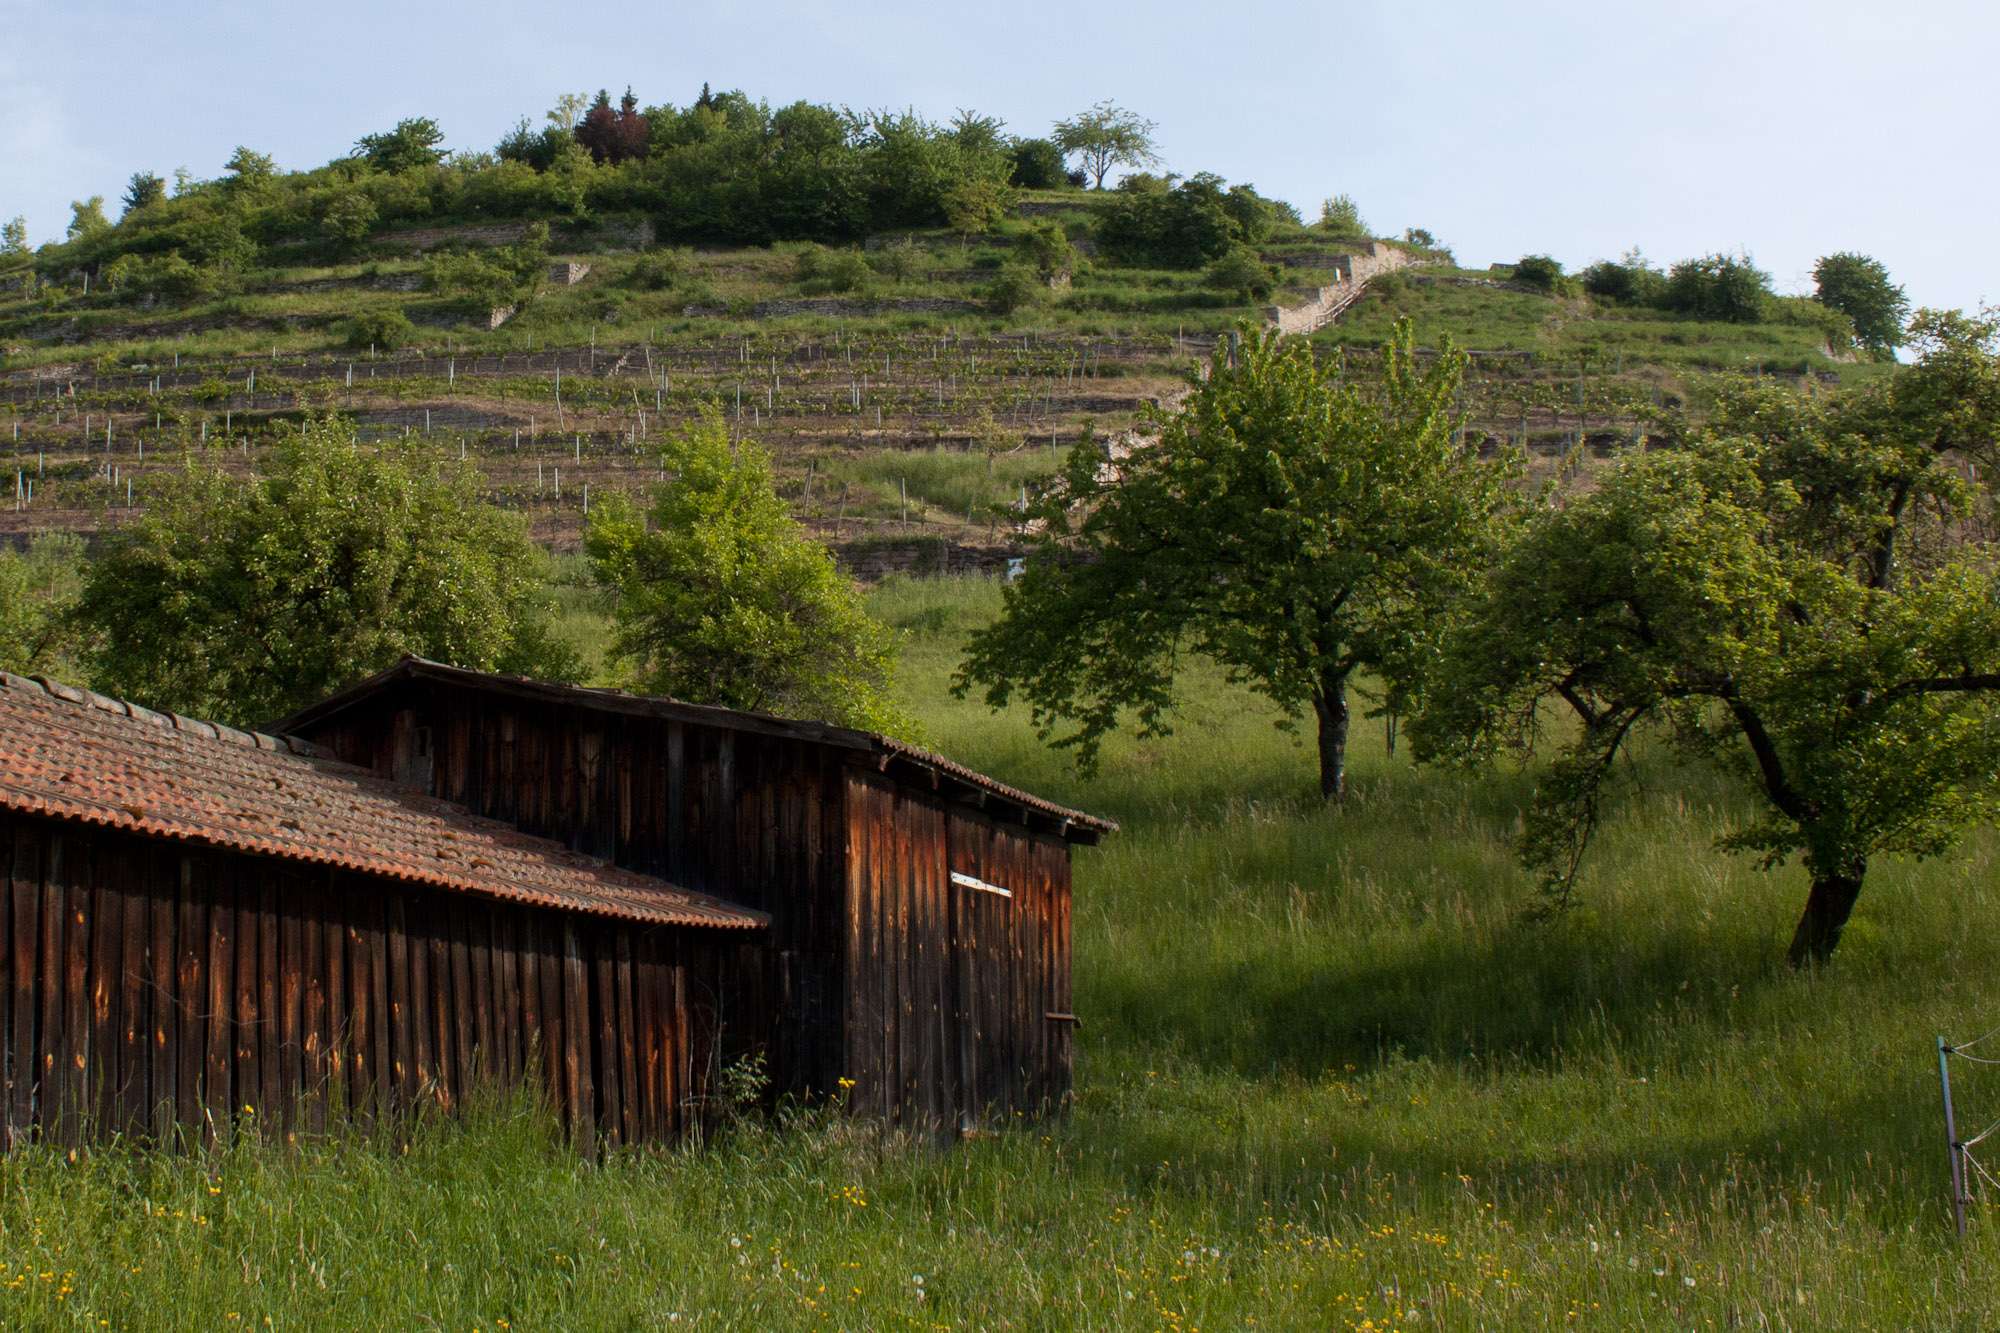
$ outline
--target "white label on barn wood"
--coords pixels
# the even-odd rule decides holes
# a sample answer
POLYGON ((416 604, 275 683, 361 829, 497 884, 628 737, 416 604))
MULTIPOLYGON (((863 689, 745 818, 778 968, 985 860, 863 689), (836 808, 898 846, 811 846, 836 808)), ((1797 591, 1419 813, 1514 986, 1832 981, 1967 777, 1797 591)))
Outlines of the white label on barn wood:
POLYGON ((987 882, 971 875, 955 871, 950 874, 951 883, 1008 898, 1012 897, 1011 889, 987 882))

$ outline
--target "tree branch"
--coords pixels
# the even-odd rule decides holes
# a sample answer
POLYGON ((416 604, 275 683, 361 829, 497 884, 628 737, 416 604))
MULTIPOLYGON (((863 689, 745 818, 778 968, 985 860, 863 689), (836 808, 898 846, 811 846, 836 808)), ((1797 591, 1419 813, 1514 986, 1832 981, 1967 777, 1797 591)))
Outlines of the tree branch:
POLYGON ((1787 817, 1800 822, 1806 821, 1813 812, 1792 788, 1785 774, 1781 757, 1756 712, 1743 700, 1731 698, 1728 705, 1742 730, 1755 758, 1773 804, 1787 817))

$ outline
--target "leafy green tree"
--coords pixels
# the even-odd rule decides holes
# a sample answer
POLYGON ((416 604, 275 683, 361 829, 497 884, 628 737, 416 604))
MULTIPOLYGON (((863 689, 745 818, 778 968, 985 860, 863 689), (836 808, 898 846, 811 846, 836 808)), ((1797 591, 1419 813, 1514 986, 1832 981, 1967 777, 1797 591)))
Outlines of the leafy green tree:
POLYGON ((276 174, 276 166, 273 158, 238 145, 224 166, 229 175, 225 183, 235 192, 253 194, 260 192, 272 182, 276 174))
POLYGON ((364 136, 356 142, 356 149, 372 169, 391 174, 434 166, 444 159, 443 132, 435 120, 428 118, 411 118, 400 121, 392 131, 364 136))
POLYGON ((67 238, 72 241, 88 238, 108 230, 111 225, 103 212, 104 198, 100 194, 85 200, 72 202, 72 219, 67 228, 67 238))
POLYGON ((94 688, 155 706, 248 726, 278 717, 411 653, 471 667, 570 679, 578 672, 575 654, 548 629, 543 557, 530 540, 524 520, 485 504, 478 472, 419 443, 359 447, 344 420, 307 421, 264 476, 234 477, 214 458, 192 454, 162 486, 138 522, 121 531, 91 570, 74 618, 93 638, 86 655, 94 688))
POLYGON ((1011 150, 1013 164, 1009 182, 1018 188, 1043 190, 1063 188, 1069 184, 1064 151, 1049 139, 1034 138, 1015 141, 1011 150))
POLYGON ((12 256, 28 253, 26 221, 24 216, 18 215, 0 226, 0 256, 12 256))
POLYGON ((1359 212, 1358 205, 1351 197, 1344 194, 1323 200, 1319 224, 1322 229, 1337 237, 1360 239, 1367 238, 1367 227, 1359 212))
POLYGON ((1664 308, 1701 319, 1743 323, 1756 322, 1765 317, 1772 297, 1769 274, 1756 268, 1748 256, 1711 255, 1676 263, 1669 272, 1659 299, 1664 308))
POLYGON ((1141 168, 1160 162, 1151 135, 1158 125, 1106 100, 1072 118, 1055 123, 1051 137, 1065 155, 1075 155, 1097 188, 1103 188, 1103 177, 1115 166, 1141 168))
POLYGON ((1542 772, 1520 847, 1559 901, 1569 893, 1623 748, 1647 728, 1664 729, 1683 760, 1713 763, 1745 780, 1758 811, 1721 845, 1759 854, 1767 867, 1798 856, 1812 882, 1789 952, 1795 966, 1831 957, 1875 856, 1943 854, 1965 824, 1993 816, 2000 759, 2000 579, 1988 533, 1995 497, 1963 479, 1968 460, 1990 477, 2000 419, 2000 369, 1994 321, 1925 313, 1917 321, 1922 358, 1881 387, 1821 402, 1778 389, 1742 387, 1724 396, 1708 434, 1680 448, 1627 457, 1587 491, 1543 512, 1490 578, 1430 679, 1413 732, 1420 758, 1478 760, 1510 747, 1524 752, 1552 732, 1545 703, 1567 719, 1558 753, 1542 772))
POLYGON ((1383 349, 1372 376, 1317 365, 1309 344, 1245 324, 1239 353, 1219 352, 1177 413, 1159 420, 1160 436, 1119 458, 1097 444, 1075 448, 1058 482, 1030 510, 1044 527, 1041 552, 1007 591, 1001 619, 972 637, 952 688, 962 695, 978 684, 995 709, 1023 696, 1042 739, 1074 749, 1086 770, 1095 765, 1100 741, 1130 712, 1146 737, 1170 731, 1177 665, 1185 651, 1204 655, 1282 707, 1289 726, 1310 709, 1317 719, 1320 791, 1336 801, 1344 792, 1349 683, 1357 671, 1384 672, 1392 682, 1423 653, 1450 598, 1460 593, 1500 531, 1513 465, 1484 462, 1456 441, 1453 403, 1467 359, 1449 345, 1425 367, 1406 320, 1383 349))
POLYGON ((1060 274, 1073 274, 1080 263, 1080 256, 1061 226, 1052 220, 1043 219, 1033 223, 1014 239, 1014 252, 1016 259, 1032 267, 1043 282, 1054 281, 1060 274))
POLYGON ((1226 187, 1223 178, 1210 173, 1200 173, 1169 189, 1125 189, 1130 177, 1110 199, 1099 205, 1096 235, 1101 251, 1109 258, 1124 264, 1189 269, 1201 267, 1240 244, 1254 244, 1268 237, 1280 215, 1276 202, 1264 199, 1247 186, 1226 187))
POLYGON ((1813 269, 1818 301, 1846 315, 1853 324, 1855 340, 1879 356, 1889 356, 1904 340, 1904 328, 1909 316, 1909 303, 1902 287, 1892 283, 1886 267, 1872 257, 1850 252, 1841 252, 1820 258, 1813 269))
POLYGON ((339 192, 327 200, 320 224, 321 233, 345 251, 353 252, 363 248, 378 221, 378 212, 372 199, 364 191, 352 189, 339 192))
POLYGON ((1571 280, 1566 277, 1560 262, 1546 255, 1525 255, 1513 267, 1513 280, 1551 294, 1564 294, 1571 286, 1571 280))
POLYGON ((23 674, 54 671, 73 642, 69 613, 81 587, 85 565, 83 539, 68 533, 45 533, 37 535, 24 553, 0 546, 0 668, 23 674))
POLYGON ((1258 252, 1250 246, 1240 245, 1234 247, 1209 265, 1203 278, 1207 285, 1218 290, 1234 294, 1243 299, 1262 299, 1269 296, 1277 285, 1278 277, 1275 267, 1264 262, 1258 252))
POLYGON ((909 732, 887 694, 894 654, 886 631, 867 616, 856 593, 825 548, 810 538, 775 492, 766 455, 748 442, 733 450, 719 415, 711 412, 663 449, 663 461, 674 480, 655 489, 650 509, 643 513, 621 494, 595 506, 584 536, 597 578, 618 596, 613 656, 633 688, 695 702, 815 718, 874 729, 909 732))
POLYGON ((434 254, 425 260, 423 288, 455 299, 471 308, 482 311, 509 305, 523 305, 535 298, 547 281, 549 232, 545 222, 528 225, 519 241, 497 250, 434 254))
POLYGON ((1645 261, 1637 248, 1627 252, 1620 261, 1600 260, 1587 267, 1580 275, 1583 291, 1594 297, 1627 306, 1647 306, 1660 304, 1666 281, 1666 276, 1645 261))
POLYGON ((155 173, 135 172, 130 179, 127 190, 122 199, 125 213, 130 214, 141 210, 165 198, 165 181, 155 173))

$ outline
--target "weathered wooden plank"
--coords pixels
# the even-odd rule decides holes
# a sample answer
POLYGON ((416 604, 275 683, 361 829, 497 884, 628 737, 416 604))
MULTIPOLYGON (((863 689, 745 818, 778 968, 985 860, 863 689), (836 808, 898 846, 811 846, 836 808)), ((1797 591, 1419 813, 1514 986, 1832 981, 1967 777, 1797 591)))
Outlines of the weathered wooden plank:
POLYGON ((205 1103, 202 1085, 205 1076, 208 1023, 207 961, 209 953, 208 864, 184 853, 179 860, 178 893, 179 913, 176 1018, 180 1031, 175 1117, 181 1133, 199 1140, 205 1103))
POLYGON ((61 1056, 64 1082, 58 1104, 57 1143, 71 1147, 81 1144, 92 1108, 88 1066, 92 1029, 91 999, 88 987, 92 920, 92 848, 85 838, 66 835, 61 838, 65 893, 64 958, 60 982, 64 1008, 61 1056))
POLYGON ((181 1006, 178 989, 179 943, 178 937, 180 856, 163 853, 154 859, 153 892, 149 901, 150 939, 147 978, 150 1003, 148 1107, 153 1143, 170 1147, 175 1141, 175 1110, 181 1037, 181 1006))
POLYGON ((37 976, 45 840, 38 826, 18 820, 12 851, 8 911, 12 920, 9 947, 11 963, 10 1063, 8 1071, 7 1106, 8 1147, 30 1141, 35 1126, 34 1099, 40 1071, 36 1060, 37 976))
POLYGON ((122 918, 119 929, 120 950, 113 984, 118 1027, 117 1077, 112 1129, 119 1134, 134 1138, 145 1136, 149 1114, 151 1004, 147 973, 150 948, 150 906, 156 891, 157 861, 148 848, 129 843, 121 849, 118 890, 122 918))
POLYGON ((352 1002, 346 988, 348 979, 346 905, 341 896, 331 892, 329 881, 321 880, 318 914, 325 957, 323 968, 325 994, 324 1007, 324 1103, 330 1116, 347 1113, 350 1101, 350 1071, 353 1047, 352 1002))
POLYGON ((454 895, 445 902, 449 936, 450 973, 447 984, 437 987, 437 1001, 448 1016, 452 1042, 451 1071, 455 1098, 462 1099, 471 1094, 476 1082, 477 1060, 473 1008, 476 1002, 471 974, 467 905, 462 895, 454 895))
POLYGON ((495 1002, 496 1075, 507 1088, 516 1086, 522 1081, 524 1045, 521 1024, 522 1002, 522 975, 518 938, 519 910, 510 906, 495 904, 490 910, 489 922, 495 1002))
POLYGON ((617 1015, 616 1019, 620 1081, 620 1119, 625 1143, 639 1142, 645 1136, 640 1128, 642 1096, 637 1054, 632 945, 633 925, 620 922, 614 932, 617 1015))
POLYGON ((346 987, 347 1095, 350 1107, 365 1124, 376 1111, 376 1084, 380 1076, 378 1050, 375 1035, 380 975, 374 961, 371 938, 374 911, 380 911, 376 894, 357 896, 343 893, 337 878, 329 892, 329 900, 340 903, 344 918, 344 942, 347 977, 346 987))
POLYGON ((410 930, 410 995, 414 1033, 419 1098, 447 1104, 450 1095, 445 1067, 449 1063, 450 1037, 448 1027, 440 1028, 437 994, 448 978, 448 949, 443 934, 446 927, 435 899, 426 894, 412 893, 405 904, 410 930))
POLYGON ((207 866, 208 933, 205 1058, 203 1077, 203 1141, 214 1142, 228 1139, 232 1127, 234 1034, 233 1028, 236 915, 236 886, 223 861, 207 866))
POLYGON ((568 1124, 573 1114, 574 1100, 568 1072, 569 1032, 566 1020, 567 971, 561 920, 554 913, 536 912, 531 917, 535 940, 536 964, 540 980, 540 1012, 543 1067, 553 1105, 568 1124))
POLYGON ((466 927, 471 980, 465 1003, 471 1007, 474 1036, 478 1046, 475 1070, 478 1081, 487 1084, 497 1083, 505 1079, 505 1059, 501 1053, 497 1036, 499 1025, 497 1020, 498 1000, 493 988, 492 906, 483 903, 468 904, 466 927))
POLYGON ((620 933, 617 923, 593 924, 591 955, 598 1065, 596 1089, 600 1122, 607 1145, 615 1148, 625 1142, 623 1120, 626 1074, 622 1066, 614 938, 620 933))
POLYGON ((589 1046, 592 1032, 586 964, 574 919, 566 914, 560 923, 564 987, 563 1005, 564 1071, 567 1117, 577 1144, 587 1159, 596 1159, 596 1107, 589 1046))
POLYGON ((295 884, 298 904, 301 983, 299 1101, 301 1107, 300 1130, 318 1135, 326 1130, 328 1014, 326 984, 327 956, 323 898, 316 875, 295 884))
POLYGON ((259 956, 262 934, 262 885, 248 867, 233 857, 222 863, 235 888, 236 921, 234 934, 235 954, 232 969, 230 1034, 233 1044, 230 1110, 244 1116, 238 1127, 275 1137, 277 1126, 264 1124, 266 1112, 277 1109, 263 1105, 262 1070, 259 1027, 261 999, 259 956), (247 1116, 254 1107, 255 1118, 247 1116))
POLYGON ((268 1016, 268 1025, 278 1033, 278 1044, 266 1064, 266 1087, 276 1083, 264 1115, 270 1117, 269 1131, 281 1131, 288 1140, 298 1133, 298 1098, 304 1091, 300 1082, 306 988, 306 927, 302 913, 301 877, 294 870, 283 874, 284 900, 278 907, 278 1003, 268 1016))
POLYGON ((246 1082, 242 1102, 257 1104, 257 1128, 269 1140, 288 1132, 295 1075, 286 1065, 280 1028, 283 963, 281 944, 282 925, 280 915, 286 904, 278 866, 246 864, 242 893, 247 912, 254 914, 254 977, 256 1020, 247 1040, 255 1053, 256 1079, 246 1082))
POLYGON ((121 848, 114 843, 101 841, 92 853, 87 891, 91 937, 86 965, 89 1012, 89 1041, 85 1064, 79 1069, 85 1087, 81 1103, 87 1117, 83 1130, 86 1137, 108 1137, 115 1127, 116 1085, 120 1049, 117 974, 123 952, 119 932, 123 922, 123 902, 117 888, 121 848))
POLYGON ((384 899, 383 941, 386 958, 388 1045, 385 1049, 384 1108, 410 1106, 417 1102, 422 1076, 417 1047, 418 1024, 411 997, 411 957, 420 951, 412 948, 408 933, 407 904, 404 894, 394 893, 384 899))
POLYGON ((665 829, 667 878, 677 884, 688 885, 688 861, 686 843, 686 729, 684 723, 672 722, 667 726, 667 776, 665 796, 666 808, 665 829))

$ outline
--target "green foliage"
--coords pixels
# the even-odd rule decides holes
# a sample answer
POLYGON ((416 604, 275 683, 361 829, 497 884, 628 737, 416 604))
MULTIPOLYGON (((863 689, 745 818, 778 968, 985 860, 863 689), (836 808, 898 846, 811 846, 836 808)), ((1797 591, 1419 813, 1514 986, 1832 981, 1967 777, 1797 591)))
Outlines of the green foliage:
POLYGON ((162 255, 144 256, 124 253, 101 269, 102 285, 127 297, 153 297, 175 303, 187 303, 217 294, 222 285, 217 271, 188 263, 176 249, 162 255))
POLYGON ((1626 306, 1656 306, 1660 304, 1666 284, 1665 275, 1645 262, 1636 247, 1618 261, 1600 260, 1587 267, 1580 276, 1583 290, 1594 298, 1626 306))
POLYGON ((1004 264, 994 280, 987 285, 985 296, 988 309, 996 315, 1006 316, 1037 304, 1046 298, 1050 289, 1048 280, 1026 264, 1016 262, 1004 264))
POLYGON ((423 288, 454 299, 471 309, 482 310, 529 303, 547 283, 548 255, 548 228, 543 222, 530 225, 519 240, 494 252, 464 251, 434 254, 425 260, 423 288))
POLYGON ((638 259, 621 276, 626 284, 643 290, 660 291, 669 289, 685 279, 691 263, 691 253, 684 249, 666 249, 649 252, 638 259))
POLYGON ((428 118, 413 118, 400 121, 391 131, 363 136, 354 146, 371 169, 393 174, 419 168, 434 167, 444 159, 443 132, 435 120, 428 118))
POLYGON ((200 716, 251 726, 287 713, 410 653, 476 668, 566 678, 576 671, 573 653, 547 633, 541 557, 520 518, 484 504, 477 472, 417 442, 367 449, 353 443, 348 423, 332 418, 307 422, 264 476, 234 477, 212 458, 190 454, 179 473, 160 482, 140 521, 120 531, 91 569, 75 618, 93 636, 87 654, 92 684, 110 694, 200 716))
POLYGON ((998 226, 1010 213, 1018 197, 1016 191, 1004 181, 990 178, 974 178, 959 182, 946 192, 943 202, 945 220, 953 229, 966 234, 998 226))
POLYGON ((415 339, 416 328, 400 309, 393 308, 359 312, 347 324, 346 346, 355 349, 371 348, 390 350, 406 345, 415 339))
POLYGON ((0 669, 22 674, 54 672, 74 641, 69 613, 81 589, 85 565, 84 541, 73 534, 52 532, 35 535, 25 553, 0 545, 0 669))
POLYGON ((255 194, 262 191, 274 181, 276 174, 274 158, 239 145, 225 164, 229 177, 225 183, 240 194, 255 194))
POLYGON ((67 238, 72 241, 89 238, 108 230, 111 225, 103 212, 104 198, 100 195, 95 195, 85 200, 72 202, 72 218, 67 228, 67 238))
POLYGON ((165 197, 165 181, 156 174, 142 171, 132 174, 122 202, 126 213, 136 212, 153 204, 165 197))
POLYGON ((1769 274, 1754 267, 1748 256, 1711 255, 1676 263, 1669 272, 1659 299, 1664 309, 1708 320, 1741 323, 1756 322, 1765 316, 1772 297, 1769 274))
POLYGON ((1011 149, 1012 165, 1009 183, 1018 188, 1042 190, 1059 189, 1068 185, 1065 154, 1060 146, 1048 139, 1031 138, 1016 141, 1011 149))
POLYGON ((1513 267, 1513 280, 1551 294, 1567 295, 1574 288, 1574 281, 1565 276, 1561 262, 1545 255, 1528 255, 1521 258, 1513 267))
POLYGON ((1276 288, 1278 281, 1277 269, 1263 261, 1257 251, 1245 244, 1234 247, 1210 264, 1204 274, 1204 280, 1210 287, 1233 294, 1242 299, 1265 299, 1276 288))
POLYGON ((874 272, 861 250, 845 248, 833 250, 814 244, 808 244, 799 248, 794 257, 793 273, 805 295, 852 292, 864 287, 874 272))
POLYGON ((1871 858, 1884 854, 1939 855, 1967 823, 1992 817, 2000 727, 2000 588, 1991 545, 1964 523, 1992 503, 1960 478, 1960 459, 1994 467, 2000 388, 1994 323, 1921 315, 1923 358, 1878 389, 1824 402, 1765 387, 1726 393, 1706 435, 1683 449, 1625 459, 1592 490, 1544 513, 1492 578, 1429 692, 1419 739, 1426 753, 1474 759, 1542 735, 1541 703, 1560 699, 1578 727, 1544 774, 1522 848, 1560 895, 1572 883, 1620 749, 1641 724, 1665 725, 1685 757, 1713 761, 1746 780, 1760 807, 1725 839, 1775 865, 1796 854, 1815 882, 1792 947, 1795 964, 1830 956, 1871 858))
POLYGON ((1845 315, 1852 323, 1855 340, 1872 352, 1885 357, 1902 344, 1910 306, 1902 287, 1892 283, 1886 267, 1872 257, 1850 252, 1842 252, 1819 258, 1813 271, 1818 302, 1845 315))
POLYGON ((1073 274, 1081 264, 1079 255, 1060 225, 1053 221, 1044 219, 1034 223, 1016 237, 1014 243, 1015 258, 1033 269, 1036 274, 1046 282, 1064 274, 1073 274))
POLYGON ((1151 135, 1158 125, 1106 100, 1069 119, 1056 122, 1051 136, 1056 146, 1066 155, 1075 155, 1098 189, 1103 187, 1103 178, 1114 166, 1141 167, 1155 165, 1159 160, 1151 135))
POLYGON ((378 220, 378 212, 372 199, 363 191, 351 190, 338 193, 327 199, 320 223, 320 232, 343 250, 352 253, 363 247, 378 220))
POLYGON ((1294 720, 1310 705, 1319 721, 1322 792, 1335 798, 1343 792, 1348 678, 1365 669, 1397 673, 1422 654, 1448 597, 1463 590, 1505 507, 1510 464, 1486 464, 1455 442, 1453 403, 1467 359, 1448 344, 1428 369, 1420 366, 1407 325, 1382 352, 1377 376, 1336 381, 1336 368, 1316 366, 1309 345, 1245 324, 1239 354, 1220 353, 1154 441, 1115 459, 1100 445, 1080 446, 1031 514, 1045 524, 1040 553, 1008 593, 1002 619, 972 639, 953 688, 961 694, 980 684, 996 710, 1023 695, 1040 736, 1094 766, 1103 740, 1130 711, 1142 736, 1169 732, 1180 658, 1187 651, 1215 660, 1294 720))
POLYGON ((28 250, 27 241, 27 230, 24 216, 18 215, 0 226, 0 256, 12 256, 26 254, 28 250))
POLYGON ((1336 237, 1358 239, 1365 239, 1368 234, 1368 229, 1359 212, 1358 205, 1350 196, 1343 194, 1323 200, 1319 225, 1323 230, 1336 237))
POLYGON ((1167 191, 1119 191, 1099 206, 1097 236, 1101 252, 1115 261, 1136 266, 1193 269, 1218 258, 1240 243, 1254 244, 1267 238, 1279 217, 1277 206, 1246 185, 1226 188, 1222 177, 1203 172, 1167 191))
POLYGON ((753 444, 733 447, 718 415, 711 413, 663 449, 663 463, 674 479, 656 490, 650 510, 642 513, 621 493, 592 510, 584 542, 600 581, 618 595, 612 659, 633 687, 652 694, 909 734, 909 726, 887 695, 894 652, 888 636, 869 616, 828 552, 802 529, 773 489, 768 460, 753 444))

